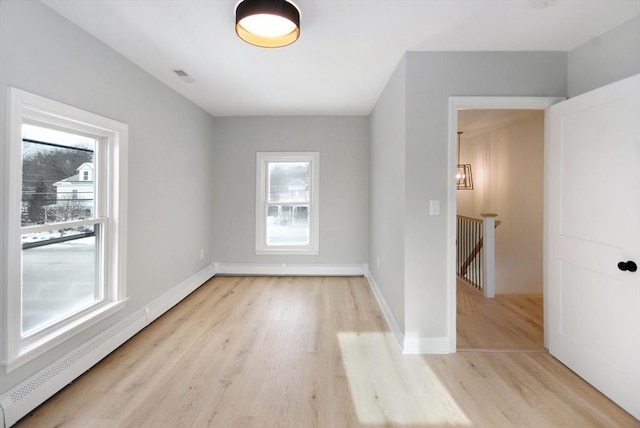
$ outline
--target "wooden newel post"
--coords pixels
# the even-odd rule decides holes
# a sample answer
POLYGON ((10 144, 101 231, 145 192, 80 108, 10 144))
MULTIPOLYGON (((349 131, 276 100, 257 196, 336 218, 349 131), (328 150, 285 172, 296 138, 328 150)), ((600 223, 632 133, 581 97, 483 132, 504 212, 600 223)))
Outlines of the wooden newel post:
POLYGON ((491 298, 495 298, 495 236, 496 220, 497 214, 493 213, 482 213, 483 223, 483 257, 482 257, 484 277, 484 284, 483 293, 485 297, 491 298))

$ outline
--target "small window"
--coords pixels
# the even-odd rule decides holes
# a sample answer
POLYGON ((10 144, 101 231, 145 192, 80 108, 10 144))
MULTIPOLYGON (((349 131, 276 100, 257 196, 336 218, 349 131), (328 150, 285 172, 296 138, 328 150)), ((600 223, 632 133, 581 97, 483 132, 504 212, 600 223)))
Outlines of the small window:
POLYGON ((10 158, 3 169, 3 176, 9 181, 7 232, 6 248, 8 272, 5 291, 7 320, 3 333, 5 340, 5 364, 9 372, 123 307, 126 298, 125 247, 126 157, 127 125, 22 91, 11 88, 9 93, 10 111, 10 158), (90 172, 80 170, 83 165, 90 166, 97 180, 86 181, 90 172))
POLYGON ((318 216, 319 156, 318 152, 286 153, 258 152, 257 157, 256 214, 256 254, 318 254, 319 250, 318 232, 319 228, 318 216))

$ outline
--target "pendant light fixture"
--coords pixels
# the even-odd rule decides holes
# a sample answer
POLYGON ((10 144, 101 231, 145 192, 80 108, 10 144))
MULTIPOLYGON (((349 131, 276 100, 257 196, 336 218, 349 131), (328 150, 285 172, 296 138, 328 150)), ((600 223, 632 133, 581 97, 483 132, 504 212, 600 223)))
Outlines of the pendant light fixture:
POLYGON ((294 4, 286 0, 241 0, 236 7, 236 32, 241 39, 255 46, 272 48, 286 46, 296 41, 300 34, 300 12, 294 4))
POLYGON ((460 140, 462 131, 458 131, 458 140, 457 163, 456 182, 457 190, 473 190, 473 184, 472 173, 470 164, 460 164, 460 140))

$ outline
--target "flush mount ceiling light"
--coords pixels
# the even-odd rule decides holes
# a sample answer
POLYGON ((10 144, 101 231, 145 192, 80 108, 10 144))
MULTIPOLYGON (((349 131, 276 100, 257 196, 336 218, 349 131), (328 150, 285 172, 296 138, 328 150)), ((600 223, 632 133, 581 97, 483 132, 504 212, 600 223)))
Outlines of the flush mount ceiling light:
POLYGON ((300 34, 300 13, 297 7, 289 1, 283 0, 243 0, 236 5, 236 32, 240 38, 248 43, 261 47, 279 47, 286 46, 296 41, 300 34))

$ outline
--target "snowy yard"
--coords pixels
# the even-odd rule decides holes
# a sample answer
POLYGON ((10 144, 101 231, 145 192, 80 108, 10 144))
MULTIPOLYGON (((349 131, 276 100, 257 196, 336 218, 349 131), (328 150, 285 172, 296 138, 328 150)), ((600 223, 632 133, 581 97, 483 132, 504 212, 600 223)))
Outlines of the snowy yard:
MULTIPOLYGON (((23 250, 23 333, 54 321, 63 316, 81 309, 85 307, 96 299, 97 284, 96 279, 97 275, 96 262, 97 257, 95 237, 89 237, 27 249, 23 250)), ((60 233, 56 233, 54 237, 59 237, 60 233)))
MULTIPOLYGON (((55 231, 47 231, 23 234, 21 237, 21 243, 23 244, 43 241, 61 237, 61 232, 57 230, 55 231)), ((86 232, 77 228, 65 230, 64 235, 65 237, 69 236, 78 235, 86 232)))

